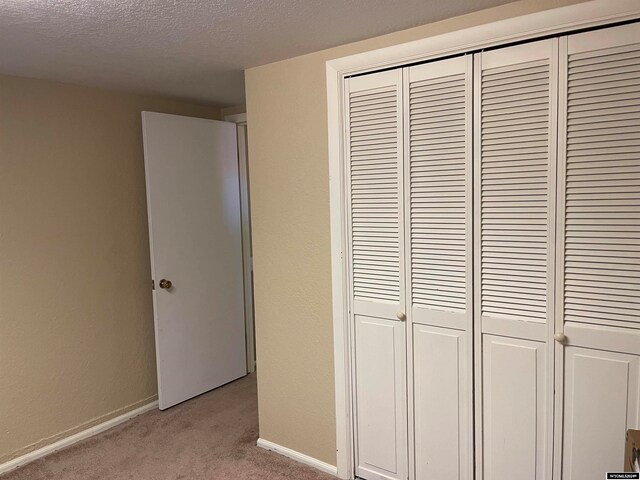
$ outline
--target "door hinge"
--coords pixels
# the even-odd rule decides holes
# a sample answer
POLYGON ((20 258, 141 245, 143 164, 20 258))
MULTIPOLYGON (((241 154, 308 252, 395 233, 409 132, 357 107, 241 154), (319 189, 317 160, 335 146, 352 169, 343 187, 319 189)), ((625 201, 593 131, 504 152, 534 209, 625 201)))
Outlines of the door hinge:
POLYGON ((155 282, 153 278, 152 281, 152 290, 155 290, 155 282))

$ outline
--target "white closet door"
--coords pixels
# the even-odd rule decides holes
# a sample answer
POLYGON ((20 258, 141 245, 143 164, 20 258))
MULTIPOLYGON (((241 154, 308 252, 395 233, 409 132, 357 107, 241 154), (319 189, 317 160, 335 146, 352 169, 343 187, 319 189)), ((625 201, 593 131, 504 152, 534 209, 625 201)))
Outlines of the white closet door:
POLYGON ((404 274, 402 161, 403 157, 402 128, 402 70, 396 70, 353 78, 346 80, 348 130, 349 236, 352 293, 351 308, 354 325, 355 353, 354 377, 355 381, 356 475, 369 480, 407 478, 406 327, 404 320, 404 274))
POLYGON ((464 56, 407 68, 405 76, 405 138, 408 157, 405 168, 407 183, 405 198, 407 207, 405 213, 409 318, 412 325, 410 376, 413 380, 409 386, 412 462, 410 478, 419 480, 432 478, 471 479, 473 474, 472 375, 472 157, 472 56, 464 56))
POLYGON ((554 267, 553 245, 555 221, 555 142, 557 97, 557 39, 552 39, 485 52, 476 55, 476 120, 475 190, 476 334, 476 408, 478 432, 478 473, 488 480, 510 478, 517 472, 518 477, 529 480, 550 479, 552 474, 553 348, 550 344, 554 325, 553 291, 554 267))
POLYGON ((606 471, 622 471, 625 433, 628 428, 639 429, 640 403, 638 396, 640 352, 640 24, 622 26, 569 36, 561 39, 561 143, 559 163, 558 270, 558 317, 562 322, 566 337, 564 379, 564 419, 556 435, 563 440, 562 479, 604 478, 606 471))
POLYGON ((624 470, 625 433, 628 428, 638 429, 640 373, 640 355, 631 354, 568 346, 565 353, 565 399, 564 440, 563 444, 564 456, 562 479, 606 478, 606 472, 620 472, 624 470))

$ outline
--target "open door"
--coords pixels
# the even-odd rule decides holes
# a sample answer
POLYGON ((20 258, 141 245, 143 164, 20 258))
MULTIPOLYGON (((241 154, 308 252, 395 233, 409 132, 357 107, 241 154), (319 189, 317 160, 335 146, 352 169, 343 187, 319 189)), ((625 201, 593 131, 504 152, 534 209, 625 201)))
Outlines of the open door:
POLYGON ((236 128, 233 123, 149 112, 142 112, 143 126, 155 326, 159 403, 160 409, 165 409, 247 374, 246 364, 241 224, 236 128))

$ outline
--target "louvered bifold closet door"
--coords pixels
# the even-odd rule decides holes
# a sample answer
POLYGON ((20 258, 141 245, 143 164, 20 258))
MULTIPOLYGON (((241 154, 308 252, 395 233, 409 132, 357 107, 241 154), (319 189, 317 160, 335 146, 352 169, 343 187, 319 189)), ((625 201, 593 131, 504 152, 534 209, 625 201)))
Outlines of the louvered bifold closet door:
POLYGON ((607 471, 623 471, 625 430, 640 428, 640 121, 640 24, 631 24, 565 37, 561 43, 561 144, 559 162, 558 269, 558 316, 566 337, 564 351, 564 400, 563 442, 562 479, 604 478, 607 471))
POLYGON ((404 310, 403 159, 402 119, 402 70, 389 71, 346 79, 348 180, 349 190, 348 209, 351 294, 351 318, 353 323, 355 359, 354 364, 355 396, 356 475, 369 480, 406 478, 407 470, 406 345, 406 324, 400 314, 404 310))
POLYGON ((473 474, 472 375, 472 193, 472 103, 473 81, 472 55, 467 55, 408 68, 405 81, 405 131, 408 162, 405 167, 406 189, 406 219, 407 281, 409 296, 409 319, 412 325, 412 356, 409 391, 412 434, 413 469, 410 478, 420 480, 440 478, 453 479, 471 479, 473 474))
POLYGON ((557 83, 557 38, 484 52, 476 55, 475 164, 475 228, 476 348, 476 407, 480 473, 487 480, 511 478, 516 471, 518 477, 530 480, 552 479, 553 357, 552 345, 554 314, 553 306, 555 202, 557 83))

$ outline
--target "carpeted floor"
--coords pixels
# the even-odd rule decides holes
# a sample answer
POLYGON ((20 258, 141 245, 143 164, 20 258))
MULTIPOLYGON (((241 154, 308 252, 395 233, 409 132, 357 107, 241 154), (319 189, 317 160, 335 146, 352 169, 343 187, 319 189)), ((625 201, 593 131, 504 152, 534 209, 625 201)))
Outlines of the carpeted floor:
POLYGON ((258 425, 255 376, 251 375, 165 411, 154 410, 101 434, 2 476, 0 480, 125 480, 227 480, 262 479, 329 480, 335 478, 274 453, 257 447, 258 425))

